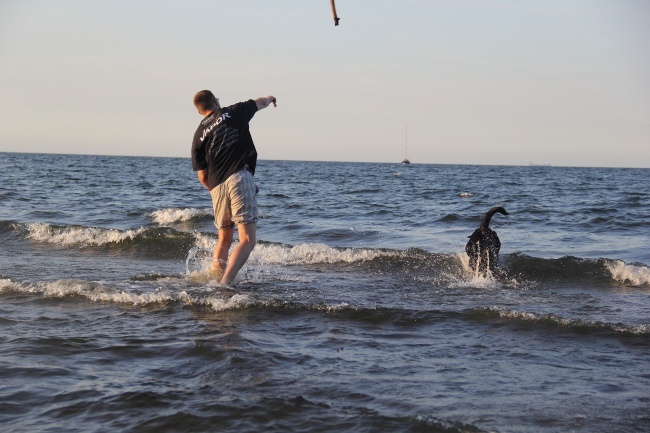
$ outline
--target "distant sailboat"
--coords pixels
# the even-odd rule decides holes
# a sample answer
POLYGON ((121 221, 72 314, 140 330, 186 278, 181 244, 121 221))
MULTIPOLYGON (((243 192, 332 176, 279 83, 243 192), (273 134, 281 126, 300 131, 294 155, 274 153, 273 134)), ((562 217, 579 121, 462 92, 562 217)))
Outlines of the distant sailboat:
POLYGON ((407 124, 405 124, 405 157, 402 162, 402 164, 407 165, 405 164, 410 164, 410 160, 408 158, 408 150, 407 131, 407 124))

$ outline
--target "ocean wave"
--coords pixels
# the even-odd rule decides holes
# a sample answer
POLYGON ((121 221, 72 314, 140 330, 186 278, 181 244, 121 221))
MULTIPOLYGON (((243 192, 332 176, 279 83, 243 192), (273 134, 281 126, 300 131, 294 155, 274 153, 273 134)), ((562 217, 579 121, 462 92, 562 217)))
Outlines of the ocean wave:
MULTIPOLYGON (((508 280, 501 278, 477 281, 468 266, 466 253, 441 254, 415 248, 400 250, 373 248, 356 248, 334 247, 321 243, 305 243, 290 245, 259 241, 249 259, 249 263, 266 266, 313 265, 334 265, 353 266, 362 270, 384 274, 408 274, 420 280, 434 279, 439 284, 490 286, 497 279, 500 284, 507 283, 585 284, 597 287, 610 285, 614 282, 632 287, 650 287, 650 268, 642 264, 627 264, 619 260, 605 259, 590 259, 568 256, 555 259, 540 258, 518 253, 502 255, 500 262, 508 280)), ((218 239, 214 233, 188 232, 168 227, 145 227, 123 230, 107 228, 76 226, 58 226, 47 223, 16 223, 8 221, 0 221, 0 231, 14 233, 36 242, 64 247, 92 248, 103 247, 125 254, 135 254, 155 258, 177 258, 197 262, 191 269, 200 270, 205 268, 218 239), (192 253, 192 249, 204 251, 200 254, 192 253)))
MULTIPOLYGON (((333 247, 319 243, 306 243, 293 246, 259 242, 251 254, 249 264, 264 266, 335 265, 340 269, 350 268, 383 275, 390 274, 408 275, 419 281, 456 288, 494 288, 511 287, 515 289, 530 287, 539 284, 587 284, 596 287, 611 285, 612 281, 632 286, 644 286, 650 284, 650 270, 644 266, 628 265, 620 261, 605 259, 586 259, 568 256, 557 259, 547 259, 518 254, 504 255, 502 268, 505 272, 496 276, 479 277, 469 268, 468 257, 464 252, 449 254, 435 253, 415 248, 403 250, 333 247)), ((197 234, 194 246, 190 251, 186 260, 188 273, 208 270, 211 264, 212 252, 217 242, 216 238, 197 234)))
POLYGON ((624 334, 638 336, 650 336, 650 324, 639 324, 635 325, 620 323, 610 323, 598 321, 594 321, 572 318, 566 318, 553 314, 544 314, 513 310, 501 307, 485 307, 471 310, 466 313, 469 317, 475 317, 492 319, 496 318, 517 321, 532 324, 538 324, 570 330, 582 333, 597 333, 599 332, 617 334, 624 334))
MULTIPOLYGON (((37 242, 69 247, 119 246, 125 248, 138 247, 142 248, 159 246, 163 242, 171 249, 182 249, 184 255, 193 250, 190 254, 197 254, 195 249, 204 250, 199 256, 203 259, 211 254, 217 242, 216 235, 197 232, 185 232, 166 227, 146 227, 124 230, 77 226, 57 226, 46 223, 28 223, 23 225, 27 238, 37 242)), ((300 265, 351 263, 369 261, 381 256, 391 256, 400 252, 377 249, 349 248, 333 247, 319 243, 306 243, 292 246, 261 242, 256 245, 249 262, 265 265, 300 265)))
POLYGON ((122 288, 114 287, 101 283, 82 280, 61 279, 52 281, 30 282, 16 282, 10 279, 0 279, 0 295, 9 293, 38 296, 44 298, 58 299, 81 298, 92 302, 144 307, 159 307, 171 304, 177 304, 194 307, 207 307, 215 311, 220 311, 251 308, 292 310, 299 311, 320 311, 328 313, 347 312, 375 314, 374 309, 352 306, 347 303, 315 303, 307 304, 268 297, 251 295, 234 291, 231 287, 222 285, 214 281, 203 281, 197 285, 191 276, 187 278, 166 277, 155 280, 157 288, 153 288, 148 284, 148 289, 122 288))
POLYGON ((284 265, 305 264, 309 265, 316 264, 353 263, 372 260, 380 256, 389 256, 397 253, 374 249, 336 248, 324 244, 316 243, 306 243, 293 246, 289 246, 274 244, 263 244, 256 246, 251 255, 251 260, 263 264, 284 265))
POLYGON ((529 256, 517 253, 503 256, 503 266, 509 274, 524 279, 545 282, 586 283, 598 285, 606 285, 614 281, 632 286, 642 286, 650 284, 650 269, 642 265, 636 266, 626 264, 620 260, 602 259, 590 259, 567 256, 556 259, 548 259, 529 256))
POLYGON ((443 217, 439 219, 439 221, 444 222, 455 222, 461 220, 461 218, 459 215, 455 214, 451 213, 453 214, 448 214, 443 217))
POLYGON ((207 218, 212 218, 213 212, 211 209, 180 208, 163 208, 155 211, 149 214, 154 222, 160 225, 167 226, 175 223, 206 219, 207 218))
POLYGON ((633 286, 646 286, 650 285, 650 267, 629 265, 621 261, 611 261, 605 265, 611 274, 612 278, 616 281, 633 286))
POLYGON ((25 225, 27 232, 27 237, 38 242, 56 244, 63 246, 99 246, 109 244, 116 244, 139 240, 153 240, 163 237, 174 238, 191 236, 195 235, 169 229, 159 228, 144 228, 122 230, 80 226, 57 226, 46 223, 29 223, 25 225))
POLYGON ((101 283, 78 280, 60 280, 44 282, 26 283, 15 282, 10 279, 0 279, 0 293, 15 293, 39 296, 45 298, 83 298, 91 302, 116 304, 130 306, 158 308, 176 304, 189 307, 206 308, 216 312, 249 309, 293 311, 311 311, 334 315, 352 320, 407 326, 421 326, 446 320, 478 321, 484 323, 500 322, 504 321, 583 334, 592 334, 604 336, 639 337, 646 338, 650 336, 650 324, 612 323, 524 311, 495 306, 470 308, 462 311, 428 310, 418 310, 360 305, 336 301, 303 303, 292 299, 283 299, 261 294, 252 295, 235 291, 231 288, 212 281, 206 284, 194 285, 186 278, 169 277, 158 280, 159 288, 127 289, 111 287, 101 283))
POLYGON ((74 226, 68 226, 60 227, 45 223, 28 223, 26 226, 28 238, 38 242, 54 244, 65 246, 98 246, 113 243, 120 243, 128 240, 132 240, 144 233, 148 229, 142 228, 135 230, 128 230, 106 229, 92 227, 74 226))
MULTIPOLYGON (((396 252, 373 249, 337 248, 318 243, 312 243, 300 244, 293 246, 259 242, 249 257, 248 264, 265 267, 270 266, 323 265, 357 264, 371 261, 379 257, 400 254, 396 252)), ((186 271, 188 275, 199 275, 210 271, 212 263, 212 254, 218 240, 204 235, 197 235, 194 245, 189 251, 186 260, 186 271)))
POLYGON ((62 298, 76 296, 82 296, 94 302, 106 301, 117 303, 127 303, 135 305, 143 305, 155 303, 167 302, 171 299, 169 294, 157 293, 133 294, 122 291, 109 288, 99 283, 77 280, 59 280, 47 282, 27 283, 14 282, 9 279, 4 279, 0 281, 0 293, 16 293, 38 295, 49 298, 62 298))
POLYGON ((79 226, 57 226, 45 223, 29 223, 16 226, 18 232, 22 232, 26 238, 36 242, 68 248, 90 248, 105 247, 129 254, 137 253, 146 257, 157 258, 184 258, 191 247, 197 240, 197 234, 180 231, 165 227, 144 227, 137 229, 122 230, 79 226))
POLYGON ((584 334, 597 334, 605 336, 626 336, 646 338, 650 336, 650 324, 611 323, 593 320, 585 320, 577 318, 568 318, 553 314, 545 314, 514 310, 503 307, 475 307, 460 311, 430 310, 407 310, 395 308, 374 308, 343 303, 333 304, 319 304, 303 305, 284 304, 285 308, 303 309, 321 311, 343 317, 348 317, 353 320, 375 323, 390 323, 395 325, 418 326, 449 320, 476 321, 481 323, 510 322, 516 322, 530 326, 548 328, 584 334))
MULTIPOLYGON (((140 292, 109 287, 100 283, 78 280, 61 280, 31 283, 20 283, 7 279, 0 279, 0 293, 17 293, 31 295, 37 295, 47 298, 60 298, 81 297, 93 302, 99 302, 137 306, 141 307, 165 305, 171 303, 177 303, 190 306, 206 306, 216 311, 220 311, 245 308, 253 304, 254 300, 249 295, 233 293, 228 287, 213 284, 199 289, 171 290, 160 289, 140 292)), ((188 284, 181 280, 176 282, 181 284, 188 284)))

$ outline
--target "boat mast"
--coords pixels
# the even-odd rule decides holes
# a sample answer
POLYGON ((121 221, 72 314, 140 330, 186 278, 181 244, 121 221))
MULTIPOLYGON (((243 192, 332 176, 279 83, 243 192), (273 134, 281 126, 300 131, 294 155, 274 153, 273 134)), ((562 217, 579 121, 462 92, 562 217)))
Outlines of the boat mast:
POLYGON ((402 164, 410 164, 410 162, 408 158, 408 132, 407 123, 405 123, 405 157, 403 161, 402 160, 402 164))
POLYGON ((408 129, 407 123, 405 123, 405 160, 408 160, 408 143, 407 139, 408 129))

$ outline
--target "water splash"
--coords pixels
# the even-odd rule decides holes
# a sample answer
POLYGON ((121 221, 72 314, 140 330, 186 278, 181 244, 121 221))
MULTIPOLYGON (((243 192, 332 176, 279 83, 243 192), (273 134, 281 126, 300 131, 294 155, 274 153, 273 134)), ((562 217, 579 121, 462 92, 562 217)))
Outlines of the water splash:
POLYGON ((200 219, 212 216, 212 210, 208 208, 206 209, 184 208, 163 208, 155 211, 149 214, 149 215, 155 223, 165 226, 180 222, 187 222, 196 219, 200 219))
POLYGON ((46 223, 28 223, 26 226, 28 232, 27 237, 38 242, 54 244, 65 246, 79 245, 84 246, 95 246, 104 245, 110 243, 119 243, 127 240, 131 240, 142 234, 146 229, 142 228, 135 230, 127 230, 123 231, 115 229, 106 229, 90 227, 79 227, 75 226, 63 227, 59 227, 46 223))
POLYGON ((605 265, 611 274, 612 278, 617 281, 623 283, 633 286, 643 286, 650 285, 650 268, 643 266, 637 266, 625 264, 623 261, 612 261, 605 265))

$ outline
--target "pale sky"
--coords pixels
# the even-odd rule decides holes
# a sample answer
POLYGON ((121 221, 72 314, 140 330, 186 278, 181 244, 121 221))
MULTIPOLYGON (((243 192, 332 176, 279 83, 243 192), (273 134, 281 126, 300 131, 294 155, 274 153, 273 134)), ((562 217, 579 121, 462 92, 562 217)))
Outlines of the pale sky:
POLYGON ((196 90, 211 89, 224 105, 268 95, 277 96, 278 108, 268 108, 256 114, 250 126, 261 159, 385 162, 400 162, 404 156, 405 127, 408 123, 408 156, 413 163, 526 165, 531 162, 565 166, 650 167, 650 0, 335 0, 341 24, 335 28, 328 0, 0 0, 0 151, 189 157, 192 136, 201 119, 191 103, 196 90))

